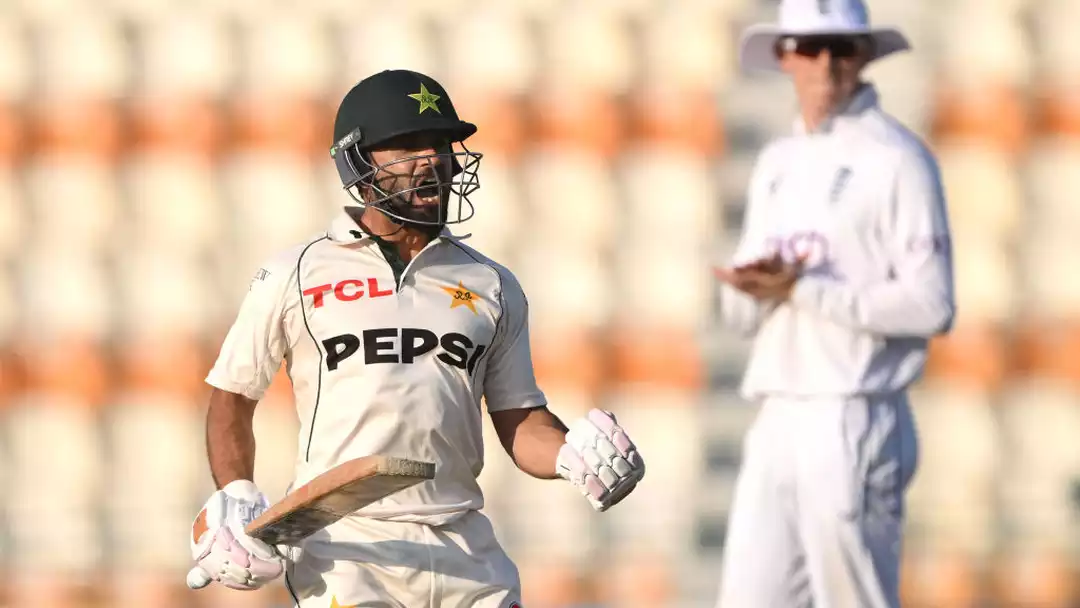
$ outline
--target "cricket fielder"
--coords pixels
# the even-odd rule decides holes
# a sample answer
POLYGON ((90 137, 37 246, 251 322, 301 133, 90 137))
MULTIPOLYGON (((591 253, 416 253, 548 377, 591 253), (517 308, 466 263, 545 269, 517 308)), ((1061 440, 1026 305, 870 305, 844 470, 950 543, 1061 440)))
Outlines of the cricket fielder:
POLYGON ((490 522, 479 512, 484 500, 476 479, 483 467, 482 398, 503 446, 523 472, 541 479, 564 478, 579 488, 595 509, 604 511, 624 498, 644 476, 644 464, 633 443, 609 413, 597 409, 567 427, 549 410, 532 368, 526 295, 512 273, 462 242, 446 226, 470 218, 480 156, 462 144, 477 128, 459 119, 446 91, 436 80, 417 72, 383 71, 356 84, 339 105, 330 152, 345 189, 354 200, 322 235, 275 255, 256 275, 207 381, 213 387, 207 420, 208 459, 218 489, 193 525, 191 586, 199 587, 212 580, 235 589, 255 589, 282 575, 299 608, 368 606, 508 608, 521 605, 518 572, 495 538, 490 522), (291 379, 301 427, 294 487, 349 459, 379 453, 437 463, 436 477, 370 505, 305 540, 299 548, 278 551, 245 535, 243 528, 269 504, 253 482, 252 416, 256 405, 284 360, 291 379))
POLYGON ((724 324, 753 336, 751 355, 741 388, 744 397, 762 405, 744 443, 744 457, 733 500, 718 603, 721 608, 896 608, 905 492, 917 466, 918 442, 906 391, 922 373, 929 338, 949 331, 955 314, 950 238, 945 201, 935 159, 919 139, 880 109, 875 88, 859 76, 869 62, 910 47, 898 30, 871 27, 862 0, 782 0, 779 24, 752 26, 743 37, 740 57, 744 67, 783 71, 792 78, 800 110, 792 134, 773 141, 761 153, 751 177, 745 223, 732 265, 718 270, 724 324))

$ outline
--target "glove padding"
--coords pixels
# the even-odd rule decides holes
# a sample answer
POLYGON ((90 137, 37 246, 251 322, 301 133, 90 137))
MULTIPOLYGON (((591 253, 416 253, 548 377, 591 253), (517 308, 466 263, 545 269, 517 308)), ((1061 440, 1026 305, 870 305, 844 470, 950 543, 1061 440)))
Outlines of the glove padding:
POLYGON ((269 507, 269 501, 250 480, 236 480, 212 495, 193 523, 191 542, 192 557, 198 564, 188 573, 188 586, 197 590, 214 580, 231 589, 254 590, 279 577, 284 572, 284 560, 271 546, 246 534, 245 527, 269 507))
POLYGON ((645 465, 636 447, 611 413, 594 408, 584 417, 571 424, 564 443, 557 457, 556 468, 558 474, 579 489, 596 511, 602 512, 617 504, 631 492, 644 475, 645 465))

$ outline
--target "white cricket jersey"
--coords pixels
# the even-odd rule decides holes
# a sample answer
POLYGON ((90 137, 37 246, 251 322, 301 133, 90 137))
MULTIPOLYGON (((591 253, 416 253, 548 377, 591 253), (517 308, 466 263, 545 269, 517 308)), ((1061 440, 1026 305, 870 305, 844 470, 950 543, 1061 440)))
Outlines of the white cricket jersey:
POLYGON ((762 152, 752 173, 743 232, 733 261, 740 264, 779 251, 788 259, 807 254, 806 275, 799 280, 788 303, 767 307, 726 285, 720 289, 723 322, 755 338, 741 390, 745 397, 847 395, 902 391, 922 374, 929 337, 949 330, 955 311, 950 229, 937 162, 917 137, 880 109, 875 88, 865 84, 845 109, 814 132, 807 132, 799 119, 794 134, 774 141, 762 152))
POLYGON ((445 230, 413 259, 396 278, 393 268, 376 241, 363 233, 347 213, 341 214, 325 234, 276 256, 257 273, 206 382, 217 388, 259 400, 284 361, 292 383, 300 427, 294 487, 347 460, 376 453, 435 462, 436 478, 395 494, 359 511, 359 515, 382 519, 441 524, 484 505, 477 478, 483 466, 481 397, 489 412, 547 404, 535 381, 530 352, 527 302, 520 284, 508 270, 475 251, 445 230))

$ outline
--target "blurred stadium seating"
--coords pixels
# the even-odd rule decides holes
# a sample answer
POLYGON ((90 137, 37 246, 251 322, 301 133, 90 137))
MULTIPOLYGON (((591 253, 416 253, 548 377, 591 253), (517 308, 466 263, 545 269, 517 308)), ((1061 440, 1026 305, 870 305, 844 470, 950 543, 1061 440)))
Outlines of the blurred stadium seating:
MULTIPOLYGON (((566 485, 538 482, 515 471, 488 427, 485 485, 490 518, 521 570, 529 608, 712 607, 727 511, 743 435, 754 411, 734 395, 748 345, 716 329, 709 266, 727 258, 737 237, 750 165, 765 140, 789 128, 794 99, 783 78, 739 73, 735 46, 742 26, 775 17, 774 0, 245 0, 10 0, 0 4, 0 436, 0 560, 6 575, 0 605, 21 608, 291 606, 280 585, 259 593, 188 592, 184 586, 190 518, 212 488, 203 451, 204 377, 259 260, 321 228, 347 199, 327 157, 333 113, 342 94, 359 79, 385 68, 416 68, 444 81, 463 115, 481 128, 469 147, 485 153, 475 218, 458 230, 518 274, 530 297, 537 374, 557 413, 570 418, 597 404, 612 409, 632 431, 651 466, 648 482, 616 509, 599 517, 566 485)), ((904 595, 912 608, 1074 607, 1080 598, 1080 274, 1080 0, 868 0, 875 21, 904 27, 917 49, 870 68, 887 108, 929 140, 941 160, 956 240, 960 317, 953 335, 934 342, 928 374, 914 395, 923 459, 910 496, 904 595)), ((275 497, 290 483, 297 428, 287 376, 280 375, 259 412, 257 482, 275 497)))

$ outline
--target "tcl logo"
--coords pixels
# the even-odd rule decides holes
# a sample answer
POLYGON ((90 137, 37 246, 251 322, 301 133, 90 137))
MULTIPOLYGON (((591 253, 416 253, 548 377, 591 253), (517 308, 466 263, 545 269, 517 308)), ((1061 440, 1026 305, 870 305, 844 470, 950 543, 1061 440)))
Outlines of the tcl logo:
POLYGON ((322 341, 326 356, 327 371, 335 371, 341 363, 363 349, 364 364, 413 364, 419 358, 438 349, 437 359, 450 366, 465 370, 471 375, 478 361, 487 347, 483 345, 477 345, 465 335, 451 332, 440 336, 425 328, 377 328, 363 331, 361 335, 343 334, 322 341))
POLYGON ((354 279, 349 279, 341 281, 336 284, 327 284, 306 289, 302 292, 304 296, 312 296, 314 309, 324 307, 326 294, 331 293, 338 301, 349 302, 357 300, 363 297, 374 298, 388 296, 393 294, 393 289, 379 290, 378 279, 370 278, 365 281, 354 279))

